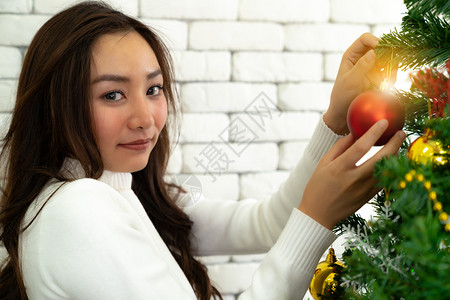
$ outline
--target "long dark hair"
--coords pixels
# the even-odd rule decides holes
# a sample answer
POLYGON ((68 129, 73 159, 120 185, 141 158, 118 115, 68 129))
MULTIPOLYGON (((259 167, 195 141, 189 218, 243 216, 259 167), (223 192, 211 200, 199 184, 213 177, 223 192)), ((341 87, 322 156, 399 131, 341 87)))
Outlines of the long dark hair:
MULTIPOLYGON (((2 230, 0 238, 9 254, 0 271, 0 299, 28 299, 21 271, 19 253, 19 237, 28 224, 23 224, 26 211, 50 179, 55 178, 62 181, 70 181, 61 171, 64 160, 69 157, 78 160, 88 177, 98 179, 103 172, 103 165, 93 132, 91 120, 90 83, 91 50, 94 43, 100 36, 108 33, 136 31, 146 40, 153 50, 161 68, 165 87, 164 91, 172 117, 177 115, 176 94, 171 60, 168 49, 155 33, 139 21, 123 14, 100 2, 83 2, 56 14, 37 32, 27 51, 19 80, 16 102, 10 127, 3 141, 2 159, 6 173, 6 180, 1 199, 0 226, 2 230)), ((211 284, 205 267, 193 257, 190 241, 192 222, 184 212, 175 205, 168 192, 168 186, 163 179, 170 150, 169 126, 165 126, 150 156, 148 164, 143 170, 133 173, 133 188, 151 220, 187 277, 199 299, 209 299, 213 296, 221 297, 218 291, 211 284)))

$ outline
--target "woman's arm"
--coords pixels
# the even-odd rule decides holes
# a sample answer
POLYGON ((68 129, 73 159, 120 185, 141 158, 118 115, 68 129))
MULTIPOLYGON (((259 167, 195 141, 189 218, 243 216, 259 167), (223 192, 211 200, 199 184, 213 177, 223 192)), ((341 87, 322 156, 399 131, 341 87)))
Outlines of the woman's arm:
POLYGON ((283 229, 293 209, 300 204, 304 188, 320 159, 340 137, 334 133, 320 120, 303 156, 288 178, 271 197, 260 201, 253 199, 248 199, 237 202, 202 199, 184 210, 194 222, 193 229, 194 242, 197 247, 197 254, 202 255, 235 254, 266 252, 272 247, 283 229))

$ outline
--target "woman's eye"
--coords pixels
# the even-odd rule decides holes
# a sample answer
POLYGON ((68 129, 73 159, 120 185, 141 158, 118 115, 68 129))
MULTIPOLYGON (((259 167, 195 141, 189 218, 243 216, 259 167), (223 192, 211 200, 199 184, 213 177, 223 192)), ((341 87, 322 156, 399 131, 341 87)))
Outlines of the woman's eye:
POLYGON ((156 85, 151 87, 150 87, 147 92, 147 95, 154 96, 159 95, 157 94, 161 94, 160 93, 163 88, 161 85, 156 85))
POLYGON ((109 101, 117 101, 123 99, 124 97, 122 93, 118 91, 113 91, 115 92, 110 92, 104 95, 104 98, 109 101))

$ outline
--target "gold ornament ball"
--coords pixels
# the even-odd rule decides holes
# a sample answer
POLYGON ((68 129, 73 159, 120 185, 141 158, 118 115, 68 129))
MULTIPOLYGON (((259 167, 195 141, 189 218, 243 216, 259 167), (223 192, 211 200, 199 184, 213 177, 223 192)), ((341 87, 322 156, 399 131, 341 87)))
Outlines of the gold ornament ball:
POLYGON ((438 140, 430 139, 431 135, 429 133, 425 133, 424 135, 416 139, 410 146, 408 150, 408 158, 413 161, 425 165, 431 163, 439 165, 444 165, 448 162, 447 158, 448 154, 448 150, 443 148, 442 143, 438 140))
POLYGON ((330 248, 326 260, 319 262, 309 288, 310 293, 313 298, 317 300, 321 300, 321 295, 323 295, 326 288, 329 287, 331 288, 331 294, 336 291, 339 284, 335 277, 341 274, 343 269, 345 266, 341 261, 337 261, 335 253, 333 248, 330 248))

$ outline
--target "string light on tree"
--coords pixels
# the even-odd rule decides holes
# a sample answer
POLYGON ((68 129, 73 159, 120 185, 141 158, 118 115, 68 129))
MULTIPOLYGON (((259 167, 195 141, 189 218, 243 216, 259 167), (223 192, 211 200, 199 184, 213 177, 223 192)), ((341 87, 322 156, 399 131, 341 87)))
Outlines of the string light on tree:
POLYGON ((450 232, 450 222, 448 213, 443 210, 443 205, 438 199, 436 191, 432 189, 432 185, 430 181, 426 180, 423 174, 417 174, 416 170, 412 170, 405 175, 403 180, 399 182, 399 189, 406 189, 408 184, 416 180, 423 183, 423 187, 428 193, 428 199, 433 202, 433 210, 437 212, 439 220, 443 224, 445 232, 450 232))

